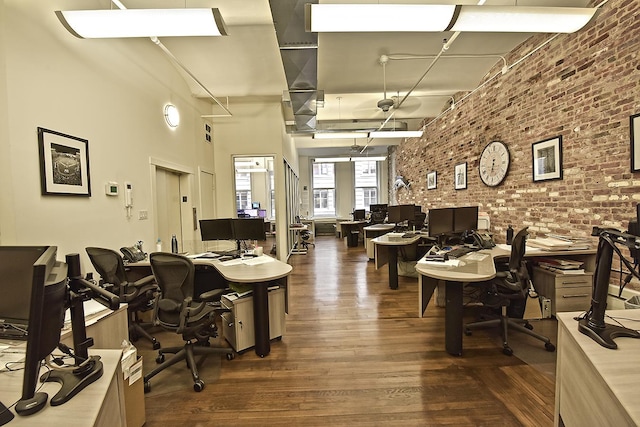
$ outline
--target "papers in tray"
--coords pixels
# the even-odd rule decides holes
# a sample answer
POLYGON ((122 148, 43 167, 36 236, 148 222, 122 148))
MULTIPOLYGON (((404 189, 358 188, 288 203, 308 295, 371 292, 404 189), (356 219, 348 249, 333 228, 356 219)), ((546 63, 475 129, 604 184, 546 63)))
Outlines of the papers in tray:
POLYGON ((551 251, 556 250, 573 250, 588 249, 590 245, 583 243, 576 243, 569 241, 555 238, 551 237, 547 237, 543 238, 528 239, 526 243, 528 247, 529 246, 551 251))

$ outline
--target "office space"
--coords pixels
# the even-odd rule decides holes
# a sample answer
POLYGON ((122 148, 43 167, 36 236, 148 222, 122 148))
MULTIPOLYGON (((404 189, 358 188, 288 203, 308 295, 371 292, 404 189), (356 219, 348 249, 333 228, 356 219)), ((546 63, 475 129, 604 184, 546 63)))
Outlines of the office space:
MULTIPOLYGON (((101 194, 102 182, 110 180, 135 182, 136 210, 150 207, 152 203, 147 165, 150 157, 168 159, 197 171, 196 157, 203 160, 220 179, 230 174, 231 165, 227 155, 233 150, 255 151, 255 128, 261 132, 259 144, 275 139, 279 142, 267 151, 280 153, 292 163, 297 162, 291 146, 282 147, 283 132, 280 126, 274 129, 273 122, 280 119, 278 105, 260 106, 249 104, 238 107, 248 115, 259 112, 249 126, 243 127, 241 143, 225 145, 224 136, 233 132, 223 130, 218 135, 222 142, 213 149, 202 146, 190 147, 185 140, 196 140, 197 121, 173 134, 166 132, 158 106, 173 93, 196 118, 199 114, 199 102, 192 100, 181 79, 165 61, 153 55, 145 59, 157 69, 165 70, 164 79, 153 78, 134 65, 100 71, 101 66, 110 66, 113 58, 122 56, 102 42, 100 52, 77 41, 74 46, 81 58, 46 40, 58 23, 43 10, 34 14, 43 21, 27 20, 28 12, 15 14, 12 9, 11 20, 4 14, 3 31, 3 87, 6 101, 1 107, 2 150, 12 156, 1 156, 3 182, 11 183, 2 192, 2 243, 40 243, 42 236, 60 245, 62 252, 80 251, 89 242, 100 241, 111 247, 142 238, 150 246, 156 237, 151 222, 127 221, 121 200, 110 200, 101 194), (35 130, 38 125, 90 139, 91 176, 96 185, 92 199, 53 199, 40 197, 35 130), (111 122, 116 117, 136 118, 122 123, 111 122), (106 107, 119 108, 122 116, 111 113, 106 107), (38 30, 36 22, 46 22, 45 30, 38 30), (87 79, 83 85, 77 85, 76 78, 87 79), (135 78, 136 84, 126 83, 135 78), (62 109, 59 102, 66 99, 62 109)), ((637 72, 632 55, 619 54, 617 61, 602 60, 602 54, 613 49, 607 46, 604 52, 573 48, 575 54, 597 59, 598 69, 608 69, 609 77, 581 83, 588 88, 613 83, 610 102, 603 104, 591 98, 591 120, 584 124, 567 119, 527 138, 506 134, 482 135, 483 143, 496 136, 509 143, 514 160, 505 186, 511 186, 509 196, 501 196, 504 189, 484 188, 478 180, 473 157, 468 159, 469 189, 453 192, 446 180, 458 159, 443 158, 443 166, 425 164, 430 150, 423 155, 411 155, 415 162, 425 162, 414 174, 407 165, 415 143, 411 140, 396 156, 401 159, 394 168, 412 180, 412 193, 401 188, 398 199, 420 203, 419 196, 445 204, 454 199, 457 205, 491 199, 492 223, 499 227, 502 215, 515 225, 523 223, 519 212, 527 210, 536 222, 557 224, 571 230, 589 231, 591 224, 582 224, 583 218, 591 216, 591 221, 611 221, 622 226, 630 212, 638 188, 628 170, 628 129, 623 122, 637 111, 618 111, 619 96, 624 105, 638 105, 637 72), (565 151, 565 177, 563 181, 531 184, 529 152, 531 143, 557 135, 558 125, 571 132, 579 126, 582 133, 602 116, 617 116, 608 127, 603 124, 588 133, 599 139, 588 146, 588 162, 577 164, 577 154, 585 154, 585 150, 565 151), (580 198, 568 202, 556 200, 566 196, 558 185, 592 187, 579 193, 580 198), (427 169, 438 170, 438 190, 419 189, 427 169), (570 177, 576 171, 589 171, 585 178, 570 177), (606 159, 611 157, 622 158, 614 168, 606 159), (614 145, 601 144, 603 136, 614 145), (629 86, 626 81, 635 81, 636 86, 629 86)), ((627 22, 638 13, 636 3, 625 4, 625 12, 613 13, 622 2, 609 1, 603 19, 596 21, 596 26, 614 34, 610 38, 598 32, 563 38, 589 45, 589 40, 620 43, 620 52, 637 50, 638 30, 627 22)), ((230 197, 222 197, 218 212, 220 216, 232 215, 230 197)), ((561 76, 544 81, 545 73, 540 72, 540 80, 554 87, 563 87, 561 76)), ((485 126, 486 115, 477 110, 474 114, 476 126, 485 126)), ((528 87, 530 78, 513 83, 513 87, 528 87)), ((468 149, 470 137, 456 153, 468 149)), ((472 146, 478 155, 484 143, 472 146)), ((554 64, 562 59, 552 54, 554 64)), ((490 126, 503 126, 495 120, 490 126)), ((587 117, 584 111, 574 116, 587 117)), ((568 150, 568 135, 563 148, 568 150)), ((438 144, 448 139, 444 134, 438 144)), ((153 49, 140 43, 142 49, 153 49)), ((463 102, 457 112, 466 108, 463 102)), ((133 62, 131 55, 122 55, 133 62)))

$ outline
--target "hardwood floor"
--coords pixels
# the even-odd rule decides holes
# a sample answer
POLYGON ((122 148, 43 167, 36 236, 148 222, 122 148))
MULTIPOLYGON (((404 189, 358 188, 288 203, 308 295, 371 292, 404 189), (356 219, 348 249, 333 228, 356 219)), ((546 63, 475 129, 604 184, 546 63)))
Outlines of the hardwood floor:
MULTIPOLYGON (((453 357, 444 352, 444 309, 430 305, 425 318, 417 318, 417 278, 399 277, 399 290, 389 290, 387 269, 376 270, 362 247, 348 248, 341 239, 320 236, 307 255, 293 255, 289 262, 294 268, 289 280, 289 313, 286 320, 286 333, 282 340, 273 342, 270 355, 261 360, 251 349, 230 361, 209 357, 202 366, 201 375, 207 385, 200 394, 193 391, 189 374, 182 362, 152 379, 152 392, 145 396, 147 427, 185 425, 194 426, 369 426, 394 424, 404 426, 549 426, 553 424, 554 377, 519 359, 519 352, 546 352, 539 342, 513 344, 515 356, 504 356, 495 337, 498 331, 478 331, 464 339, 464 357, 453 357)), ((155 364, 150 344, 141 340, 135 344, 145 359, 145 373, 155 364)), ((160 332, 157 336, 165 346, 175 342, 175 337, 160 332)))

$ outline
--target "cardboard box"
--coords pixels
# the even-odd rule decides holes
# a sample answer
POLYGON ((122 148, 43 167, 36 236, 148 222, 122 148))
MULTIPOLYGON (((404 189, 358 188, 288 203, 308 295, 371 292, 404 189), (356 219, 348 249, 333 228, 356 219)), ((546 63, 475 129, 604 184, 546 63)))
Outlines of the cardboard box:
POLYGON ((142 357, 138 357, 136 362, 127 369, 128 372, 123 372, 125 377, 123 383, 126 419, 128 427, 141 427, 146 423, 144 392, 144 380, 142 376, 142 357))

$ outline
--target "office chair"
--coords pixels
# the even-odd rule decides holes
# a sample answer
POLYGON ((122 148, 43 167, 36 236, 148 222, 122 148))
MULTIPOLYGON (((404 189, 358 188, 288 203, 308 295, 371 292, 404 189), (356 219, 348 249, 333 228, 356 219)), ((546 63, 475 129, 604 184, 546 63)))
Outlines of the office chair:
POLYGON ((152 343, 154 351, 161 347, 160 343, 143 328, 153 326, 153 323, 142 323, 138 313, 154 309, 155 301, 158 290, 154 276, 150 275, 136 281, 132 282, 127 279, 127 275, 124 265, 123 259, 119 253, 110 249, 94 247, 87 247, 86 251, 91 262, 104 283, 112 285, 112 291, 119 296, 121 302, 127 303, 129 338, 133 343, 140 337, 144 337, 152 343))
POLYGON ((508 343, 508 329, 511 328, 529 335, 545 343, 545 349, 551 352, 555 350, 555 346, 551 343, 549 338, 536 333, 532 331, 533 327, 527 320, 509 317, 507 313, 512 301, 527 301, 530 282, 526 264, 523 260, 526 248, 527 227, 518 232, 513 241, 508 265, 506 270, 498 271, 495 278, 491 281, 472 284, 481 288, 480 300, 486 308, 500 308, 501 313, 498 318, 471 323, 465 325, 465 335, 471 335, 471 330, 486 327, 500 326, 502 331, 503 347, 503 354, 512 355, 513 351, 508 343))
POLYGON ((160 295, 156 308, 156 319, 159 325, 166 329, 181 335, 185 342, 183 346, 164 348, 160 348, 156 361, 159 365, 144 377, 144 391, 148 393, 151 389, 150 379, 165 369, 185 359, 193 379, 195 392, 201 392, 206 384, 200 379, 194 355, 225 354, 229 361, 235 357, 232 348, 210 347, 209 338, 217 336, 217 329, 215 323, 215 316, 224 310, 216 308, 212 303, 219 302, 224 289, 217 289, 203 293, 194 299, 194 287, 195 269, 191 260, 185 256, 169 253, 156 252, 149 255, 152 270, 160 289, 160 295), (170 359, 165 360, 165 353, 174 354, 170 359))

